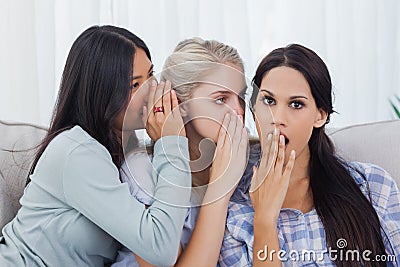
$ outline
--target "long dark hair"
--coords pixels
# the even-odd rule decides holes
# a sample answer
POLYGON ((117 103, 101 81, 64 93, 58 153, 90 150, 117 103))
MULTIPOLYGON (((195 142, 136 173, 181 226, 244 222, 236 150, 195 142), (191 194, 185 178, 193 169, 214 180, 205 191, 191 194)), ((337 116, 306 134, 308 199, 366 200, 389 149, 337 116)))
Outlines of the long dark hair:
MULTIPOLYGON (((325 125, 320 128, 314 128, 309 142, 310 156, 310 183, 315 208, 324 226, 327 243, 332 249, 338 249, 336 242, 343 237, 347 242, 346 249, 362 251, 368 250, 372 251, 372 255, 386 255, 385 248, 381 234, 381 225, 377 214, 371 203, 371 195, 369 199, 363 194, 350 172, 351 166, 336 155, 334 145, 326 134, 325 125)), ((293 44, 286 47, 275 49, 264 58, 260 64, 253 79, 253 93, 251 100, 253 107, 263 78, 271 69, 281 66, 285 66, 295 69, 301 73, 307 81, 310 87, 317 106, 328 114, 328 123, 330 114, 334 112, 332 105, 332 82, 327 67, 321 58, 313 51, 303 46, 297 44, 293 44)), ((337 258, 334 263, 338 266, 359 266, 361 262, 351 261, 341 261, 337 258)), ((385 262, 364 262, 365 266, 386 266, 385 262)), ((364 175, 359 171, 355 170, 365 179, 364 175)))
MULTIPOLYGON (((125 29, 113 26, 92 26, 83 32, 74 42, 69 53, 64 69, 57 100, 48 132, 46 136, 39 147, 29 173, 33 173, 39 159, 50 142, 61 132, 78 125, 105 147, 111 155, 113 163, 119 168, 123 159, 123 152, 121 143, 114 129, 114 125, 117 117, 128 104, 131 88, 130 84, 133 70, 133 60, 137 48, 143 49, 147 56, 151 60, 150 52, 145 43, 137 36, 125 29)), ((27 183, 31 182, 28 176, 27 183)))

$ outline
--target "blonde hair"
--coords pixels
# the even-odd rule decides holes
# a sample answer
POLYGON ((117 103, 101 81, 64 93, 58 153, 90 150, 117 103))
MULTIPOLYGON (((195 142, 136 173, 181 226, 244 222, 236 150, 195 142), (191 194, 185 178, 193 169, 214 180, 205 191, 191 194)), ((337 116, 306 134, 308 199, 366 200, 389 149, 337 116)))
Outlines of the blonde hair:
POLYGON ((163 81, 167 80, 171 81, 172 87, 176 92, 179 100, 184 101, 190 99, 192 92, 199 84, 203 77, 219 64, 225 64, 229 63, 239 67, 243 73, 244 69, 243 62, 236 49, 235 48, 220 42, 213 40, 204 40, 198 37, 194 37, 180 42, 176 47, 173 53, 166 59, 161 77, 163 81))

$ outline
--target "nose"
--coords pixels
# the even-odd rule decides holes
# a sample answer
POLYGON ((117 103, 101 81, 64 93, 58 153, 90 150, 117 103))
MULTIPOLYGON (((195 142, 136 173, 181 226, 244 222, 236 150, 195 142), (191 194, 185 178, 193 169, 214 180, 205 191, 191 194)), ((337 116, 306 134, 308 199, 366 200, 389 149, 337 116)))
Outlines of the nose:
POLYGON ((240 97, 236 97, 236 99, 235 97, 230 105, 229 105, 231 109, 232 109, 237 113, 235 114, 242 115, 243 117, 244 113, 243 104, 241 103, 242 99, 241 101, 240 97))
POLYGON ((275 106, 275 108, 271 109, 272 115, 273 116, 272 125, 277 126, 286 126, 287 124, 287 120, 286 116, 285 107, 281 107, 275 106))

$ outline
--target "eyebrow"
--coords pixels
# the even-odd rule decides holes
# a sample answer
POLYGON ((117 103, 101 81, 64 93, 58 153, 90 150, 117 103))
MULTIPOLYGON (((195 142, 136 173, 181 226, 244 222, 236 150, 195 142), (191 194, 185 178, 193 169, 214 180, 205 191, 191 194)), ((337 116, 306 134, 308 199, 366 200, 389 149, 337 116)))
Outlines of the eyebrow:
MULTIPOLYGON (((229 93, 237 94, 234 91, 230 90, 218 90, 220 91, 216 91, 209 94, 209 96, 215 95, 218 94, 231 94, 229 93)), ((237 95, 239 96, 246 92, 247 90, 247 86, 245 86, 237 95)))
MULTIPOLYGON (((137 75, 139 76, 135 76, 131 77, 131 80, 139 79, 143 77, 142 75, 137 75)), ((148 74, 149 74, 153 71, 154 65, 155 64, 151 64, 151 65, 149 69, 148 74)))
POLYGON ((231 93, 231 91, 227 90, 218 90, 220 91, 216 91, 209 94, 209 96, 210 96, 218 94, 224 94, 231 93))
MULTIPOLYGON (((294 96, 289 97, 289 101, 290 100, 301 98, 306 99, 308 100, 309 99, 305 96, 298 95, 298 96, 296 95, 294 96)), ((276 96, 271 92, 265 89, 264 89, 260 90, 260 91, 268 93, 271 97, 272 97, 276 96)))

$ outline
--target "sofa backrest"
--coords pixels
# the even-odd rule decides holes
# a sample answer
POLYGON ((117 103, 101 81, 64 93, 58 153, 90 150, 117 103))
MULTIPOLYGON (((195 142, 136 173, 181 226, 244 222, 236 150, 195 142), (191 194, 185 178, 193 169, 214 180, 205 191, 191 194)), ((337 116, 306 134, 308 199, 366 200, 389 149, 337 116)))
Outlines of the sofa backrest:
POLYGON ((371 163, 375 164, 381 167, 391 174, 391 175, 396 181, 398 186, 400 187, 400 120, 393 120, 391 121, 387 121, 363 124, 350 126, 331 131, 329 135, 335 144, 338 154, 348 161, 355 161, 371 163))
POLYGON ((46 129, 35 125, 18 123, 8 123, 0 120, 0 207, 0 229, 14 217, 20 207, 19 200, 23 193, 30 166, 33 160, 33 156, 36 151, 35 147, 41 142, 46 133, 46 129))
MULTIPOLYGON (((24 189, 30 166, 33 160, 33 156, 36 151, 33 147, 37 146, 46 134, 46 129, 31 124, 11 123, 0 121, 0 225, 0 229, 14 217, 20 207, 19 200, 22 195, 24 189), (14 150, 14 152, 4 151, 6 150, 14 150)), ((390 173, 400 187, 400 120, 381 122, 350 126, 334 130, 331 129, 329 135, 335 143, 338 153, 347 160, 352 161, 369 162, 380 166, 390 173)))

